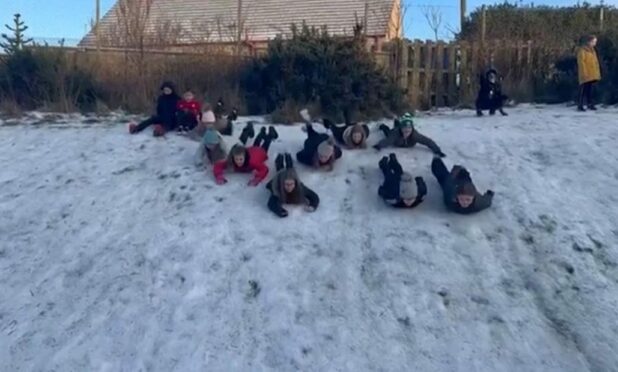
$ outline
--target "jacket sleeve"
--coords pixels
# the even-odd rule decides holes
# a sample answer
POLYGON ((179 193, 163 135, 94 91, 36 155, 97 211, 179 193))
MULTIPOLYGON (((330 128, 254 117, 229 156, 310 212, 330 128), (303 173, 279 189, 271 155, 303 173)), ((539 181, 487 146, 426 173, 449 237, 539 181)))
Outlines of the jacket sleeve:
POLYGON ((224 176, 225 171, 227 167, 227 161, 225 160, 221 160, 214 165, 213 169, 213 173, 216 180, 223 178, 224 176))
POLYGON ((254 166, 254 178, 258 183, 263 181, 267 176, 269 172, 269 168, 263 163, 261 163, 254 166))
POLYGON ((493 199, 493 194, 488 193, 482 194, 484 195, 478 194, 477 196, 474 203, 474 208, 473 208, 475 212, 479 212, 490 207, 491 207, 493 199))
POLYGON ((414 138, 416 142, 426 146, 432 150, 435 154, 438 154, 442 152, 439 146, 431 139, 430 138, 423 135, 416 131, 414 133, 414 138))
POLYGON ((310 206, 316 209, 318 208, 320 201, 319 196, 312 190, 303 184, 302 186, 305 194, 305 196, 310 206))
POLYGON ((421 199, 427 195, 427 187, 422 177, 416 177, 415 180, 417 187, 417 199, 421 199))
POLYGON ((282 206, 279 198, 274 195, 271 194, 271 195, 268 201, 268 206, 269 210, 273 212, 275 214, 280 217, 284 217, 286 215, 286 211, 282 206))

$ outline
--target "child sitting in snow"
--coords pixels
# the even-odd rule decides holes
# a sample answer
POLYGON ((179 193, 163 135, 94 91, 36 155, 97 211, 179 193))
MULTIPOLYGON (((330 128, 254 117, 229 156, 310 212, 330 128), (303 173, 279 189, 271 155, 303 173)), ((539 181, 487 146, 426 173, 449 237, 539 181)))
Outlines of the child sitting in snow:
POLYGON ((476 102, 476 106, 477 116, 483 116, 482 110, 489 110, 490 115, 494 115, 497 109, 503 116, 507 116, 507 114, 503 109, 503 104, 508 98, 507 96, 502 94, 501 85, 499 81, 497 71, 494 69, 489 69, 485 74, 481 74, 480 81, 480 87, 476 102))
POLYGON ((396 208, 414 208, 423 202, 423 198, 427 193, 426 185, 422 177, 416 177, 414 180, 411 175, 403 170, 395 154, 391 154, 388 158, 384 157, 379 161, 379 166, 383 173, 384 177, 384 183, 378 188, 378 193, 384 200, 388 204, 396 208))
POLYGON ((227 150, 223 139, 219 133, 212 128, 206 129, 206 131, 198 147, 195 157, 195 165, 200 166, 208 164, 214 164, 227 158, 227 150))
POLYGON ((183 99, 178 102, 177 109, 177 116, 178 128, 180 132, 185 132, 195 129, 202 118, 202 115, 200 103, 196 100, 192 90, 187 90, 183 95, 183 99))
POLYGON ((138 124, 133 123, 129 124, 129 131, 131 134, 135 134, 154 124, 154 129, 153 134, 156 136, 163 136, 167 131, 172 131, 177 128, 176 115, 177 105, 180 98, 175 92, 174 84, 170 82, 165 82, 160 86, 161 94, 157 99, 156 114, 138 124))
POLYGON ((254 172, 254 177, 249 183, 250 186, 256 186, 267 177, 269 169, 265 163, 268 158, 268 151, 272 141, 278 138, 278 134, 272 125, 267 132, 263 126, 251 147, 245 147, 247 140, 255 135, 252 123, 248 123, 241 134, 240 138, 241 144, 233 146, 226 160, 221 160, 216 163, 213 169, 214 176, 217 184, 221 185, 227 182, 224 176, 225 171, 229 166, 236 172, 245 173, 254 172))
POLYGON ((462 214, 470 214, 484 210, 491 206, 494 194, 493 190, 488 190, 485 194, 481 195, 474 186, 469 173, 463 166, 455 165, 449 173, 443 161, 438 157, 434 157, 432 164, 432 171, 443 191, 445 204, 448 209, 454 212, 462 214))
POLYGON ((317 194, 302 183, 299 178, 293 166, 292 156, 287 153, 278 155, 275 162, 277 172, 273 179, 265 186, 271 193, 268 203, 268 208, 278 216, 283 218, 288 216, 288 211, 282 207, 286 204, 304 205, 306 211, 311 212, 315 211, 319 204, 319 198, 317 194))
POLYGON ((380 150, 386 147, 394 146, 397 147, 409 148, 413 147, 418 143, 425 145, 433 151, 433 153, 441 157, 445 156, 438 145, 434 141, 415 130, 413 123, 413 118, 411 114, 405 113, 399 120, 395 122, 396 127, 393 130, 384 124, 380 125, 380 130, 382 130, 386 138, 384 139, 374 146, 375 150, 380 150))

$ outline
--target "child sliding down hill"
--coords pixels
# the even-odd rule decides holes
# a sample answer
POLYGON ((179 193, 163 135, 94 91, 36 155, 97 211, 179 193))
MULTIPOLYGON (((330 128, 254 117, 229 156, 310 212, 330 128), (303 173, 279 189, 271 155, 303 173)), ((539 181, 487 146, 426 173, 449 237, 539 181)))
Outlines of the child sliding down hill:
POLYGON ((342 157, 342 152, 339 146, 335 145, 333 140, 328 134, 316 132, 309 118, 305 118, 307 112, 301 112, 301 116, 304 116, 306 125, 307 138, 304 143, 302 150, 298 152, 296 156, 298 161, 303 164, 328 171, 333 170, 335 161, 342 157))
POLYGON ((394 153, 388 157, 384 157, 379 161, 379 166, 384 176, 384 184, 378 188, 378 193, 384 200, 388 204, 396 208, 414 208, 423 202, 423 198, 427 193, 426 185, 422 177, 417 177, 413 179, 411 175, 403 170, 394 153))
POLYGON ((442 159, 435 157, 432 163, 432 171, 443 191, 445 204, 448 209, 454 212, 462 214, 470 214, 481 211, 490 207, 492 203, 494 192, 489 189, 485 194, 481 195, 474 186, 469 173, 463 166, 455 165, 449 173, 442 159))
POLYGON ((288 153, 284 154, 278 154, 275 162, 277 173, 266 187, 271 193, 268 203, 268 208, 278 216, 283 218, 288 216, 288 211, 282 207, 286 204, 299 205, 304 205, 306 211, 311 212, 315 211, 319 204, 319 198, 317 194, 302 183, 299 178, 293 166, 292 156, 288 153))
POLYGON ((217 184, 221 185, 227 182, 224 176, 225 171, 228 167, 232 168, 234 172, 247 173, 254 172, 254 177, 249 182, 249 186, 256 186, 265 179, 269 171, 268 167, 265 163, 268 158, 268 151, 272 141, 279 137, 274 127, 269 127, 268 132, 263 126, 251 147, 245 147, 247 140, 255 136, 253 125, 249 122, 241 133, 240 140, 242 144, 237 144, 232 148, 226 160, 217 161, 213 169, 214 176, 217 184))
POLYGON ((195 155, 195 165, 200 166, 208 164, 214 164, 227 158, 227 150, 223 139, 219 133, 212 128, 208 128, 205 132, 195 155))
POLYGON ((383 124, 379 127, 383 132, 386 138, 384 139, 374 146, 375 149, 380 150, 387 147, 398 147, 409 148, 413 147, 418 143, 425 145, 433 151, 433 153, 441 157, 445 156, 438 145, 434 141, 415 130, 413 123, 413 116, 407 113, 398 119, 396 127, 392 129, 383 124))

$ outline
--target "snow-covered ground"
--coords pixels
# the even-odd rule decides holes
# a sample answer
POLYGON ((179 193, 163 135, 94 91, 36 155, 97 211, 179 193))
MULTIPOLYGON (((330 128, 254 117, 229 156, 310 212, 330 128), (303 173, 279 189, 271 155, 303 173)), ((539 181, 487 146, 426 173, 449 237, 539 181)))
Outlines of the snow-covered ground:
MULTIPOLYGON (((471 111, 441 112, 418 120, 418 129, 434 138, 447 153, 446 164, 461 163, 468 167, 480 191, 491 188, 496 192, 492 209, 473 216, 456 216, 444 210, 440 189, 430 173, 431 152, 421 147, 396 151, 406 170, 426 178, 430 195, 418 209, 406 211, 388 209, 375 194, 381 178, 376 162, 389 151, 346 152, 331 175, 300 168, 303 181, 319 193, 322 203, 313 215, 293 208, 288 219, 278 219, 265 208, 268 195, 263 186, 247 188, 248 175, 229 176, 229 184, 216 187, 212 177, 191 165, 196 144, 181 137, 153 138, 149 131, 130 137, 120 117, 53 119, 31 116, 29 126, 5 120, 0 126, 0 371, 587 371, 618 371, 618 108, 580 114, 570 108, 526 106, 510 110, 510 117, 476 118, 471 111)), ((298 151, 305 136, 298 127, 279 127, 281 138, 270 151, 298 151)), ((372 142, 381 136, 374 131, 372 142)))

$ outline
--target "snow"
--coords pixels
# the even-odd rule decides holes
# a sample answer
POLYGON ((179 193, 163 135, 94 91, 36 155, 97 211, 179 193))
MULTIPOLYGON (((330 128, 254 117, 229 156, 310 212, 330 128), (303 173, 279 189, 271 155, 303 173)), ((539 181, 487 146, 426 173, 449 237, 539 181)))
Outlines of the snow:
MULTIPOLYGON (((494 207, 474 216, 449 214, 443 207, 439 187, 430 172, 431 153, 422 147, 396 151, 406 170, 426 178, 430 195, 417 210, 390 210, 375 194, 382 177, 376 165, 381 155, 372 150, 347 152, 332 174, 317 173, 299 165, 302 180, 319 194, 322 202, 315 214, 292 208, 288 219, 279 219, 267 210, 265 187, 247 188, 248 175, 230 175, 228 185, 216 186, 211 176, 192 166, 195 143, 174 135, 155 140, 150 134, 128 135, 121 115, 95 118, 35 116, 24 125, 5 119, 0 127, 0 371, 593 371, 618 371, 618 192, 618 108, 608 108, 595 113, 575 113, 573 109, 556 106, 523 106, 510 110, 510 117, 475 118, 470 111, 440 112, 418 119, 417 129, 437 140, 447 154, 446 164, 461 163, 468 167, 480 191, 495 190, 494 207)), ((305 135, 297 126, 280 128, 280 139, 271 148, 271 165, 276 151, 298 151, 305 135)), ((375 131, 370 139, 377 142, 381 135, 375 131)))

